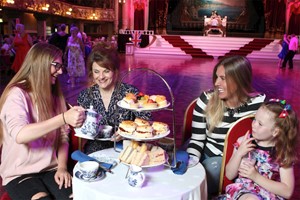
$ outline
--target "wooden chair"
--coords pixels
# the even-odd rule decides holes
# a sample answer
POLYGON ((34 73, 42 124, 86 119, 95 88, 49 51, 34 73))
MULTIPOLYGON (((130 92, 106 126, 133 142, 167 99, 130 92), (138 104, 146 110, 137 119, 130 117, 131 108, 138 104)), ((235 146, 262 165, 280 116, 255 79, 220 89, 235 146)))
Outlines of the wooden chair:
POLYGON ((225 176, 225 169, 226 165, 230 159, 233 152, 234 148, 233 144, 237 141, 238 138, 246 134, 247 131, 252 130, 252 123, 254 116, 255 115, 250 115, 243 117, 236 121, 228 131, 225 139, 223 152, 222 163, 220 174, 219 190, 219 194, 221 194, 225 193, 226 185, 230 184, 234 182, 230 180, 225 176))
POLYGON ((197 100, 197 98, 196 98, 188 105, 185 111, 184 117, 182 139, 182 146, 186 143, 191 136, 192 132, 192 123, 193 111, 195 107, 197 100))

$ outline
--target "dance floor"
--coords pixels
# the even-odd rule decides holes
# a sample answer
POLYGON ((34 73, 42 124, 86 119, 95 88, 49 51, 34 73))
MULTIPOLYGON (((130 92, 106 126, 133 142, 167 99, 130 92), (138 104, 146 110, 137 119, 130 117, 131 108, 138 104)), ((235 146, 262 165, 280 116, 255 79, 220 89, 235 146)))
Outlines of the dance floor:
MULTIPOLYGON (((209 89, 213 87, 212 80, 212 72, 214 67, 218 60, 215 59, 189 58, 178 56, 161 56, 157 55, 145 56, 132 56, 121 54, 121 68, 123 80, 136 86, 145 93, 150 94, 165 94, 171 102, 171 111, 167 110, 153 113, 153 119, 163 121, 169 123, 172 127, 172 117, 175 116, 175 131, 177 144, 180 146, 184 112, 189 103, 194 99, 198 97, 201 91, 209 89), (172 95, 174 98, 174 104, 172 104, 172 95), (145 68, 152 70, 143 70, 145 68)), ((300 118, 300 94, 299 90, 300 84, 300 61, 294 62, 294 69, 288 69, 282 70, 277 67, 277 60, 266 60, 260 59, 258 60, 250 60, 253 67, 253 86, 258 91, 266 93, 268 98, 275 98, 286 99, 297 112, 300 118)), ((86 87, 86 78, 82 78, 73 89, 67 82, 67 75, 65 74, 60 77, 60 79, 67 102, 75 106, 77 95, 82 89, 86 87)), ((300 163, 295 164, 296 190, 292 199, 300 199, 300 163)), ((0 93, 9 79, 1 76, 1 80, 0 93)), ((297 152, 300 152, 300 146, 298 145, 297 152)))

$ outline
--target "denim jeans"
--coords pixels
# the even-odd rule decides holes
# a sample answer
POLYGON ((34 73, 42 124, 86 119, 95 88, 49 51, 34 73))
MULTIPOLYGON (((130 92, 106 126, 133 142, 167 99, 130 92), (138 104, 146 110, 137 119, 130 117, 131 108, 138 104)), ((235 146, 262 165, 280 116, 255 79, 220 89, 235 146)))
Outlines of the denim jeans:
POLYGON ((208 194, 209 198, 211 196, 217 195, 218 193, 220 177, 220 173, 222 162, 222 158, 221 156, 209 157, 208 156, 204 154, 201 159, 201 162, 206 171, 207 182, 208 194))

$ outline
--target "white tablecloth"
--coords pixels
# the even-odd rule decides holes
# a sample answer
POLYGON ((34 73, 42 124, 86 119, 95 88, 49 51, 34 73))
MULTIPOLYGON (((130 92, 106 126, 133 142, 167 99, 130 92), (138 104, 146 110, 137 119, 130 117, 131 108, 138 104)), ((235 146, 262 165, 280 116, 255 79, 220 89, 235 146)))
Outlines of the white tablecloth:
MULTIPOLYGON (((201 199, 206 200, 207 198, 207 190, 205 170, 200 163, 193 167, 189 168, 185 174, 179 175, 174 174, 169 167, 164 166, 160 166, 152 168, 144 168, 143 170, 146 176, 146 181, 142 188, 135 188, 130 186, 125 178, 128 168, 125 164, 120 163, 112 170, 114 174, 106 173, 106 177, 104 179, 94 182, 85 182, 75 177, 74 174, 78 169, 76 164, 73 171, 73 192, 75 200, 131 200, 135 199, 142 200, 197 200, 201 199)), ((112 148, 96 152, 91 155, 104 154, 114 158, 118 158, 119 153, 112 148)))

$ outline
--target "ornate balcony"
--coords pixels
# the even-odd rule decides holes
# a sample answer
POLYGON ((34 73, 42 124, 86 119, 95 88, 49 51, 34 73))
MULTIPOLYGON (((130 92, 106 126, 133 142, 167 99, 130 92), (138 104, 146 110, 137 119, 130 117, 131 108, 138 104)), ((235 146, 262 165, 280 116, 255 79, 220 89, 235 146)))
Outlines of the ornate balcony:
POLYGON ((106 21, 113 22, 115 18, 115 13, 114 9, 100 8, 80 6, 67 3, 62 1, 56 0, 4 0, 0 2, 0 7, 11 9, 20 10, 28 12, 40 13, 52 15, 58 15, 64 17, 79 19, 87 20, 100 21, 106 21))

